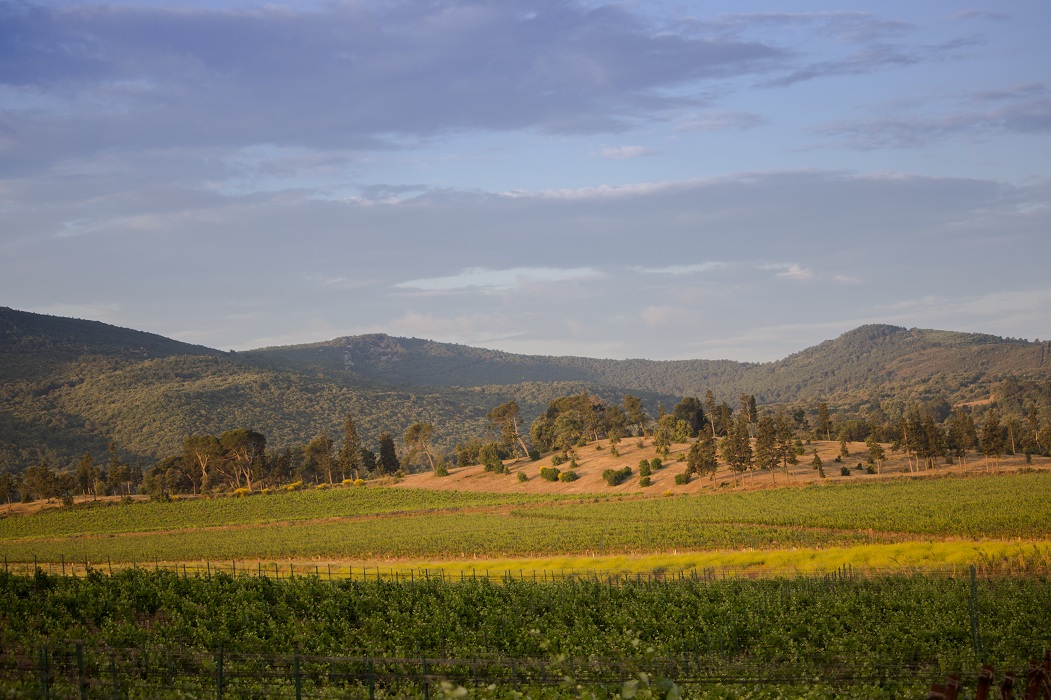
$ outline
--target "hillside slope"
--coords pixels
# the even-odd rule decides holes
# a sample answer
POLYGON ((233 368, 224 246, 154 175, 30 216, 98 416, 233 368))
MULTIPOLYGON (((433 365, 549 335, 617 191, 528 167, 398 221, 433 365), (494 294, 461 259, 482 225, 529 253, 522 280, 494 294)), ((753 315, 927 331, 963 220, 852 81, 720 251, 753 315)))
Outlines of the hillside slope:
POLYGON ((529 356, 424 340, 375 335, 341 338, 322 343, 229 353, 106 324, 0 309, 0 461, 18 469, 45 458, 62 467, 88 450, 101 458, 109 440, 115 438, 126 458, 150 461, 177 452, 185 435, 248 426, 266 434, 274 448, 306 442, 324 430, 338 438, 343 415, 353 414, 368 445, 385 429, 397 437, 413 421, 433 422, 437 444, 444 446, 484 434, 487 412, 505 400, 517 399, 528 424, 554 397, 586 391, 614 403, 630 392, 642 397, 654 415, 659 401, 667 408, 684 395, 703 396, 706 389, 735 406, 740 393, 755 394, 761 403, 827 402, 848 409, 887 399, 921 399, 938 394, 956 403, 986 397, 1003 379, 1051 379, 1050 344, 998 338, 994 336, 867 325, 779 361, 763 364, 700 360, 665 361, 529 356))

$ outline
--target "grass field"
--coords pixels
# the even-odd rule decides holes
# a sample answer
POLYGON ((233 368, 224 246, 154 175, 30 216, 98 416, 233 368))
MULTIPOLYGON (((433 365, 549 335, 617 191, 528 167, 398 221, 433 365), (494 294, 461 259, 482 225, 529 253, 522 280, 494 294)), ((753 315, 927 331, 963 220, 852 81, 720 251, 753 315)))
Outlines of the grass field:
POLYGON ((68 509, 0 520, 0 551, 7 562, 91 562, 316 561, 343 567, 377 565, 406 569, 423 567, 462 571, 499 560, 491 569, 559 570, 567 568, 636 571, 651 568, 729 567, 751 569, 826 571, 848 564, 876 569, 902 569, 1020 561, 1019 567, 1046 566, 1051 536, 1051 472, 818 484, 798 488, 669 496, 603 495, 569 500, 553 495, 462 493, 369 486, 330 490, 168 503, 137 503, 68 509))

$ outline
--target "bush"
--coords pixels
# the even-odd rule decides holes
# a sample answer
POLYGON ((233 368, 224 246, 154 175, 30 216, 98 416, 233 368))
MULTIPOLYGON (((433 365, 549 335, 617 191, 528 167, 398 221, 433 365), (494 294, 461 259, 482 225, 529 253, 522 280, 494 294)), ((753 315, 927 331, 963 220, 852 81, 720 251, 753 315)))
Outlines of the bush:
POLYGON ((281 488, 286 491, 295 491, 299 489, 303 486, 303 482, 301 480, 282 486, 281 488))
POLYGON ((689 483, 690 479, 690 474, 687 472, 683 472, 683 473, 675 475, 675 485, 684 485, 689 483))
POLYGON ((354 481, 354 485, 357 487, 364 486, 366 482, 365 481, 364 479, 359 478, 354 481))
POLYGON ((342 485, 345 486, 350 486, 354 484, 354 480, 350 478, 349 478, 342 480, 342 485))
POLYGON ((242 487, 236 489, 232 492, 234 496, 243 497, 251 494, 251 492, 248 488, 242 487))
POLYGON ((626 466, 619 470, 609 469, 605 470, 602 475, 605 481, 611 486, 618 486, 631 476, 632 470, 630 466, 626 466))
POLYGON ((528 455, 531 461, 538 461, 541 457, 541 452, 535 449, 530 449, 528 455))
POLYGON ((875 474, 877 473, 876 469, 874 465, 868 465, 865 470, 867 474, 875 474))
POLYGON ((557 454, 552 457, 552 465, 556 467, 564 464, 567 460, 564 455, 557 454))
POLYGON ((570 470, 562 472, 558 475, 558 480, 561 482, 570 482, 578 479, 579 477, 575 471, 570 470))
POLYGON ((651 480, 650 476, 641 476, 639 483, 641 487, 647 487, 651 485, 651 480))
POLYGON ((650 464, 652 471, 656 471, 664 467, 661 460, 659 457, 654 457, 650 462, 650 464))
POLYGON ((555 467, 543 467, 540 471, 540 475, 544 480, 553 482, 559 479, 560 470, 555 467))
POLYGON ((436 467, 434 472, 435 476, 440 477, 445 477, 449 476, 449 471, 444 463, 439 463, 436 467))
POLYGON ((518 472, 517 475, 517 480, 520 484, 521 483, 528 481, 528 476, 523 472, 518 472))
POLYGON ((645 459, 641 459, 638 466, 640 476, 647 476, 651 475, 651 467, 649 461, 645 459))
POLYGON ((325 482, 320 482, 322 483, 319 483, 314 487, 318 490, 323 490, 327 489, 331 487, 331 485, 325 482))
POLYGON ((851 474, 850 468, 845 465, 841 467, 841 476, 850 476, 851 474))

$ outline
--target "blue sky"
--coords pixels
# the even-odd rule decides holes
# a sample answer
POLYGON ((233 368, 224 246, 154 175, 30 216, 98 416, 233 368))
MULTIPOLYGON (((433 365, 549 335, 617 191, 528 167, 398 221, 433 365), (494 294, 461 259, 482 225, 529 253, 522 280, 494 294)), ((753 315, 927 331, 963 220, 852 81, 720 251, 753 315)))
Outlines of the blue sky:
POLYGON ((1032 338, 1051 338, 1051 49, 1051 6, 1042 2, 1005 2, 984 6, 945 2, 728 3, 452 2, 230 2, 0 3, 0 305, 94 319, 226 349, 313 341, 366 332, 383 332, 531 353, 614 357, 776 359, 870 321, 1032 338))

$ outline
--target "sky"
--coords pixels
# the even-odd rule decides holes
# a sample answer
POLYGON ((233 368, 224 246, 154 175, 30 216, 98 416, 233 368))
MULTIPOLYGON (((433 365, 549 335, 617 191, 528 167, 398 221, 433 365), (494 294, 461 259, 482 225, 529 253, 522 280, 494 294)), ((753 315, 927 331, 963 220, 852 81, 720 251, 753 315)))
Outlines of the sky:
POLYGON ((622 358, 774 360, 867 323, 982 332, 1033 340, 1051 338, 1051 6, 1042 0, 1007 0, 982 6, 950 1, 714 2, 431 1, 427 2, 27 2, 0 0, 0 306, 97 320, 226 350, 311 342, 373 331, 534 354, 622 358))

